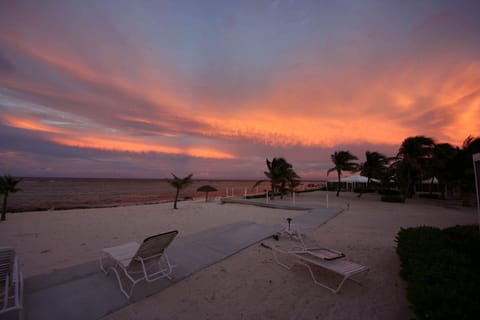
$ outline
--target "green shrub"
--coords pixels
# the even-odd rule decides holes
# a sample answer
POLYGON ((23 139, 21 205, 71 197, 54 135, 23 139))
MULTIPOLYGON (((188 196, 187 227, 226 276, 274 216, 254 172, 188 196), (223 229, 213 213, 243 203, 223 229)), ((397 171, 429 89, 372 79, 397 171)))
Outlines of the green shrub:
POLYGON ((381 189, 380 191, 379 189, 379 194, 384 195, 401 195, 401 192, 399 190, 393 189, 381 189))
POLYGON ((429 193, 421 193, 423 194, 418 194, 419 198, 435 199, 439 199, 440 197, 440 195, 439 194, 429 193))
POLYGON ((458 226, 442 230, 431 227, 421 227, 405 229, 401 229, 397 236, 397 253, 400 258, 402 278, 407 281, 407 296, 417 319, 478 319, 480 315, 480 266, 480 235, 477 224, 470 226, 458 226))
POLYGON ((401 196, 397 195, 385 195, 381 197, 381 201, 387 202, 391 202, 400 203, 404 202, 404 200, 401 196))

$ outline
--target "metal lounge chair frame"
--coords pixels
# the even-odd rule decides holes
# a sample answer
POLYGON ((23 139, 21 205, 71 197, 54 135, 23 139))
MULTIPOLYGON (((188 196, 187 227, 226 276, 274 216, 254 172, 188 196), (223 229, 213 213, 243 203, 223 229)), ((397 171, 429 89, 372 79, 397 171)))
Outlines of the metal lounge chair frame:
POLYGON ((135 285, 142 281, 153 282, 163 278, 171 279, 171 275, 174 267, 169 260, 165 250, 177 235, 179 231, 172 231, 152 236, 145 239, 141 245, 136 242, 132 242, 109 248, 105 248, 101 251, 100 266, 104 273, 108 274, 110 270, 114 272, 117 278, 121 292, 129 299, 132 295, 135 285), (122 282, 122 274, 130 283, 130 287, 127 291, 122 282))
POLYGON ((18 318, 23 318, 23 277, 19 267, 18 259, 13 248, 7 247, 0 247, 0 319, 2 314, 11 313, 16 311, 18 314, 18 318))
POLYGON ((272 248, 272 253, 277 264, 289 270, 296 264, 304 266, 308 269, 314 283, 331 291, 335 294, 339 292, 347 279, 349 279, 360 284, 358 280, 351 278, 356 275, 363 273, 365 277, 370 268, 345 259, 343 253, 331 249, 319 248, 314 249, 312 248, 307 249, 303 248, 289 249, 285 249, 275 244, 272 248), (312 266, 320 267, 333 272, 342 276, 342 279, 337 286, 333 287, 319 281, 316 276, 312 268, 312 266), (286 263, 279 260, 279 254, 283 254, 293 258, 294 262, 292 265, 287 265, 286 263))

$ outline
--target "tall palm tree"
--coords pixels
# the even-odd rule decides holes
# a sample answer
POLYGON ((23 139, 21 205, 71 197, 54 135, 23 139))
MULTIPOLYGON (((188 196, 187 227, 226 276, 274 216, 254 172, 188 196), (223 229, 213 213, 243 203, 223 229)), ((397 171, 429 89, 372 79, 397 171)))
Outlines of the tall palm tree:
POLYGON ((286 183, 288 190, 292 196, 295 189, 295 188, 299 186, 301 184, 300 177, 292 168, 288 173, 286 177, 286 183))
POLYGON ((331 155, 331 159, 335 166, 327 171, 327 175, 333 171, 337 171, 338 181, 337 192, 336 196, 338 197, 340 193, 340 189, 341 177, 343 171, 347 171, 352 172, 358 171, 358 164, 354 161, 359 159, 348 151, 337 151, 331 155))
POLYGON ((475 191, 475 183, 473 163, 472 159, 472 155, 476 153, 480 153, 480 137, 469 136, 464 141, 461 149, 459 149, 457 154, 454 160, 456 170, 456 174, 458 181, 460 185, 460 189, 462 196, 463 200, 463 204, 469 206, 473 199, 472 195, 475 191))
POLYGON ((185 188, 193 182, 191 178, 192 178, 193 174, 189 174, 189 175, 183 178, 180 178, 175 175, 172 172, 173 179, 167 179, 167 182, 176 189, 176 192, 173 209, 177 209, 177 203, 179 194, 181 190, 185 188))
POLYGON ((447 143, 435 144, 433 151, 429 177, 433 182, 434 177, 436 177, 440 186, 442 187, 440 191, 441 193, 441 199, 445 199, 446 190, 448 183, 454 180, 454 176, 452 168, 454 159, 458 151, 457 149, 450 144, 447 143))
POLYGON ((397 156, 398 160, 396 164, 397 172, 400 183, 403 190, 404 197, 412 197, 414 193, 414 185, 421 177, 431 160, 435 143, 433 139, 425 136, 415 136, 406 138, 399 149, 397 156))
POLYGON ((7 202, 9 194, 18 192, 21 189, 17 188, 17 184, 22 181, 9 175, 5 175, 1 177, 0 178, 0 194, 3 194, 4 198, 3 199, 3 204, 1 217, 0 221, 6 221, 7 202))
MULTIPOLYGON (((293 167, 288 161, 281 157, 279 158, 273 158, 271 162, 266 158, 267 170, 263 172, 270 182, 271 186, 272 198, 273 200, 275 193, 280 191, 282 196, 289 178, 293 179, 298 177, 298 176, 293 169, 293 167)), ((266 180, 260 180, 255 183, 254 187, 265 181, 266 180)))
MULTIPOLYGON (((370 183, 372 178, 376 179, 381 180, 385 173, 386 169, 388 165, 389 159, 388 157, 381 153, 377 152, 366 151, 365 153, 366 161, 359 165, 360 174, 367 177, 366 189, 368 189, 370 183)), ((362 192, 360 192, 358 197, 362 196, 362 192)))
POLYGON ((279 189, 280 185, 285 178, 285 174, 291 165, 283 158, 273 158, 271 162, 267 159, 266 160, 268 171, 263 172, 270 180, 271 184, 272 196, 273 200, 275 194, 279 189))

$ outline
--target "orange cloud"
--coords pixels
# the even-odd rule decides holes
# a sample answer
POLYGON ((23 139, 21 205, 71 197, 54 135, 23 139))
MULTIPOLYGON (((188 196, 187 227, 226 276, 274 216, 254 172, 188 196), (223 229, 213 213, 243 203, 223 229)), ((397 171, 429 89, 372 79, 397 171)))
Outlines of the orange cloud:
POLYGON ((62 131, 57 128, 43 124, 37 120, 13 117, 3 115, 2 117, 4 122, 9 126, 21 129, 41 132, 48 133, 61 133, 62 131))
POLYGON ((87 136, 82 137, 52 137, 50 140, 60 144, 73 147, 88 148, 126 152, 146 153, 153 152, 180 155, 186 155, 201 158, 224 159, 233 159, 236 157, 231 154, 206 148, 184 148, 163 146, 152 144, 147 144, 140 141, 129 141, 124 138, 106 138, 87 136))
MULTIPOLYGON (((158 63, 146 52, 136 52, 146 59, 138 62, 138 67, 131 77, 111 66, 121 65, 129 55, 121 56, 108 47, 102 48, 101 58, 111 60, 105 67, 106 72, 99 72, 74 53, 60 46, 52 46, 56 51, 41 43, 23 41, 3 33, 0 41, 82 82, 101 87, 107 85, 135 101, 146 101, 145 110, 136 111, 136 107, 116 96, 91 92, 74 95, 62 94, 51 87, 0 78, 0 84, 53 98, 68 99, 76 104, 89 103, 107 107, 105 113, 116 111, 115 118, 148 125, 154 133, 173 139, 182 135, 236 138, 279 146, 300 145, 310 147, 330 147, 340 144, 364 143, 379 144, 398 144, 409 135, 424 134, 459 145, 470 134, 477 135, 479 117, 480 63, 458 60, 453 67, 447 63, 455 58, 446 54, 425 64, 417 62, 418 57, 413 57, 400 66, 377 70, 373 75, 365 71, 360 72, 363 62, 352 59, 347 66, 340 65, 336 73, 329 69, 325 72, 324 67, 313 65, 311 61, 292 69, 281 69, 272 74, 269 84, 259 92, 240 102, 232 101, 230 106, 223 101, 215 99, 215 83, 211 83, 205 95, 183 95, 175 91, 175 83, 182 89, 180 77, 171 67, 161 77, 151 68, 158 63), (177 116, 193 123, 197 123, 199 127, 178 124, 163 118, 165 114, 177 116)), ((213 150, 195 150, 164 146, 154 147, 146 140, 107 143, 111 138, 100 138, 90 133, 93 138, 63 138, 62 144, 115 149, 136 152, 161 152, 219 158, 230 158, 231 154, 213 150)), ((38 124, 17 123, 11 125, 45 132, 59 129, 38 124)), ((105 124, 99 119, 99 127, 105 124)), ((91 118, 97 120, 92 113, 91 118)))
POLYGON ((269 114, 267 122, 264 116, 257 114, 256 116, 234 119, 228 119, 220 120, 203 118, 203 120, 214 128, 210 133, 205 132, 206 136, 218 134, 229 137, 246 138, 262 143, 278 146, 284 146, 301 145, 309 147, 332 147, 339 144, 366 143, 395 144, 402 140, 407 134, 406 130, 390 121, 386 122, 374 116, 357 119, 311 119, 304 117, 290 117, 283 115, 273 116, 269 114), (378 132, 389 132, 383 135, 378 132))
POLYGON ((245 107, 229 108, 228 114, 219 116, 218 112, 208 112, 208 106, 204 107, 204 114, 197 118, 213 128, 202 133, 209 136, 220 135, 228 137, 244 138, 272 145, 282 146, 299 145, 315 147, 330 147, 341 144, 361 143, 398 145, 405 137, 421 134, 430 136, 441 142, 448 142, 459 146, 466 136, 479 134, 478 123, 480 116, 480 78, 480 64, 460 60, 452 67, 445 62, 450 58, 444 57, 433 64, 416 68, 414 63, 407 63, 397 68, 387 68, 375 75, 363 74, 356 74, 344 79, 332 79, 330 83, 321 82, 321 71, 310 67, 307 72, 300 70, 289 71, 278 76, 265 94, 245 107), (301 80, 307 73, 309 81, 301 80))
POLYGON ((152 152, 179 155, 186 155, 201 158, 224 159, 232 159, 236 158, 233 154, 216 150, 211 148, 201 147, 185 148, 160 145, 155 141, 151 139, 132 138, 130 136, 111 133, 111 137, 102 137, 103 133, 95 133, 82 131, 80 132, 71 127, 71 131, 66 128, 62 129, 55 126, 50 126, 42 123, 38 120, 9 116, 2 116, 3 120, 6 125, 20 129, 29 130, 38 133, 46 134, 46 139, 59 144, 72 147, 87 148, 125 152, 132 152, 141 153, 152 152))

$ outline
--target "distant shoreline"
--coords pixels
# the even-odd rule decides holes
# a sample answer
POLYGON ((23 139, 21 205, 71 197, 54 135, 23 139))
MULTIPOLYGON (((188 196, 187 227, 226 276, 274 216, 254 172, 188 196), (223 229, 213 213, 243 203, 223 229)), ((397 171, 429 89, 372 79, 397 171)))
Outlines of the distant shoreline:
MULTIPOLYGON (((139 178, 117 177, 47 177, 49 176, 42 177, 20 176, 16 176, 24 181, 27 180, 112 180, 116 181, 123 180, 156 181, 165 181, 171 178, 170 177, 156 178, 139 178)), ((194 183, 195 182, 218 181, 222 182, 229 181, 235 182, 236 181, 241 182, 245 182, 267 180, 264 178, 251 178, 253 179, 245 178, 246 179, 238 178, 234 178, 230 179, 226 178, 193 178, 194 183)), ((325 182, 326 178, 321 179, 305 179, 301 181, 305 182, 325 182)))
MULTIPOLYGON (((159 204, 173 202, 175 195, 175 189, 170 186, 165 179, 84 178, 58 178, 45 177, 41 178, 23 178, 19 185, 20 191, 9 196, 7 211, 13 213, 39 211, 51 211, 116 207, 159 204)), ((256 180, 193 180, 192 185, 181 191, 179 197, 180 201, 205 198, 205 193, 196 191, 201 185, 210 185, 216 188, 216 192, 209 192, 208 197, 212 198, 230 196, 242 196, 246 194, 251 196, 264 194, 265 190, 270 188, 269 182, 264 182, 254 188, 256 180)), ((304 181, 304 189, 310 184, 316 181, 304 181)))
MULTIPOLYGON (((145 202, 117 204, 98 204, 90 206, 80 205, 76 206, 54 207, 47 208, 47 207, 30 208, 22 209, 15 210, 15 208, 12 210, 8 210, 9 213, 15 213, 35 212, 56 211, 64 211, 86 209, 99 209, 106 208, 127 207, 132 206, 153 205, 167 203, 171 203, 175 200, 171 199, 172 200, 163 200, 151 202, 145 202)), ((193 200, 195 199, 180 199, 177 201, 186 201, 193 200)))

